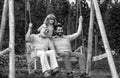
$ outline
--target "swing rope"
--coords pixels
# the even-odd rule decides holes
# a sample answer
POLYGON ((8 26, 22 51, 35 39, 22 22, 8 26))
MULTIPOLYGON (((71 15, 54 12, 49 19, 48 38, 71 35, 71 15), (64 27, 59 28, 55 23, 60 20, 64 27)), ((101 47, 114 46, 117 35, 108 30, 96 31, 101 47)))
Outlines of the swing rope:
POLYGON ((28 18, 25 19, 25 22, 27 22, 26 19, 29 19, 29 23, 33 22, 31 20, 31 16, 30 5, 30 1, 29 0, 26 0, 25 4, 26 3, 25 16, 26 18, 28 14, 28 18))
POLYGON ((30 2, 31 1, 27 0, 27 9, 29 17, 29 21, 31 24, 31 13, 30 6, 30 2))
MULTIPOLYGON (((79 2, 79 6, 80 14, 78 15, 82 16, 82 11, 81 0, 79 2)), ((81 32, 82 38, 82 47, 84 47, 84 40, 83 31, 83 27, 81 32)))

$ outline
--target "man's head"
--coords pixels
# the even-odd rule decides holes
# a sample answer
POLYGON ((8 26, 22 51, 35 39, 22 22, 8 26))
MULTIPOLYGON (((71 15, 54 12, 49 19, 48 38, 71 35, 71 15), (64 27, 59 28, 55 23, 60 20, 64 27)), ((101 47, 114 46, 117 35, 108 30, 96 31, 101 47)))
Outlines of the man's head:
POLYGON ((48 33, 49 31, 47 26, 42 26, 40 29, 40 33, 39 34, 43 37, 47 37, 48 35, 48 33))
POLYGON ((56 35, 61 36, 63 35, 63 29, 62 24, 58 23, 56 26, 56 35))

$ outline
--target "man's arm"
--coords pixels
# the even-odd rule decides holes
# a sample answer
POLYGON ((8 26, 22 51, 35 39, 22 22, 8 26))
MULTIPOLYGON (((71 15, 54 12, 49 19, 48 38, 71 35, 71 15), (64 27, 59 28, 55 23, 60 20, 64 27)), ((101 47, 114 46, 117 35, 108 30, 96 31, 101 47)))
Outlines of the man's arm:
POLYGON ((27 40, 25 41, 30 41, 32 39, 30 37, 32 29, 32 23, 30 23, 29 26, 25 39, 27 40))
POLYGON ((79 24, 77 32, 71 35, 66 36, 69 37, 70 40, 74 40, 75 39, 81 34, 82 28, 82 23, 83 19, 81 15, 79 19, 79 24))

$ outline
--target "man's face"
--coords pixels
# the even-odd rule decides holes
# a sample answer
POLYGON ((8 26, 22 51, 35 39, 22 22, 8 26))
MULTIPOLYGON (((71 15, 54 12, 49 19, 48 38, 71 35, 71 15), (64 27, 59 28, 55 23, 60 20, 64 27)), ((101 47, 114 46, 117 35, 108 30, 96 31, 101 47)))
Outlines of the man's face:
POLYGON ((41 36, 43 37, 47 37, 49 31, 47 27, 43 27, 40 32, 41 36))
POLYGON ((63 34, 63 28, 61 27, 57 27, 56 33, 58 36, 62 36, 63 34))

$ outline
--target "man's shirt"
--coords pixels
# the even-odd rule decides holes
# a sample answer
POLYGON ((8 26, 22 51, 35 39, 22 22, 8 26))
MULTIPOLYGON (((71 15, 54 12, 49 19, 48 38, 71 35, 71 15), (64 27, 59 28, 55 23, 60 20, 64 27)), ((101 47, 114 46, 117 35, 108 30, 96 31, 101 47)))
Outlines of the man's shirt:
POLYGON ((61 36, 63 37, 55 36, 53 37, 53 41, 55 46, 55 50, 56 49, 58 53, 61 52, 72 52, 71 46, 70 41, 71 43, 71 36, 69 35, 65 36, 61 36))

